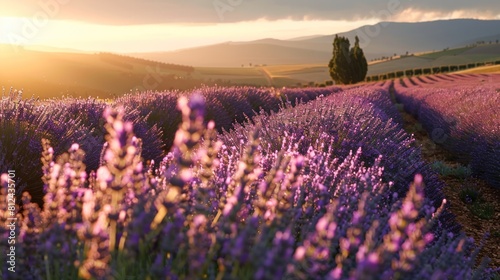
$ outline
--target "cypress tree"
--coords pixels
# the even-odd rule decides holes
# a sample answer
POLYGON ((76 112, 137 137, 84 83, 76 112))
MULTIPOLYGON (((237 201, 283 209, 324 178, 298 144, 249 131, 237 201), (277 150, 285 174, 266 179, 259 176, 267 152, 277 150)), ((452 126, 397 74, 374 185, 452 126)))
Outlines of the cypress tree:
POLYGON ((336 35, 333 44, 333 56, 329 63, 329 70, 331 78, 338 84, 352 84, 363 81, 367 75, 368 65, 363 51, 359 45, 359 39, 356 35, 354 47, 350 49, 350 43, 347 38, 336 35))

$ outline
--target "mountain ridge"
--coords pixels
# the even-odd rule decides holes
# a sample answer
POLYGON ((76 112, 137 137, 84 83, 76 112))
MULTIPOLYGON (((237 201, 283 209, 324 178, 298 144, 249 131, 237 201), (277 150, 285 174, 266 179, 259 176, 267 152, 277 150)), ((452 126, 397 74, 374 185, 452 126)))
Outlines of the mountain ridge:
MULTIPOLYGON (((456 47, 484 38, 500 38, 500 20, 453 19, 411 23, 407 22, 382 22, 372 25, 366 25, 337 35, 347 37, 353 42, 356 35, 360 38, 360 43, 368 60, 388 56, 437 50, 456 47)), ((128 55, 165 62, 197 66, 237 67, 241 65, 256 64, 275 64, 316 63, 327 62, 331 56, 333 39, 335 34, 329 35, 314 35, 303 37, 305 39, 294 39, 284 40, 269 38, 243 42, 230 42, 166 52, 130 53, 128 55), (268 45, 264 49, 263 45, 268 45), (252 51, 252 46, 256 48, 252 51)))

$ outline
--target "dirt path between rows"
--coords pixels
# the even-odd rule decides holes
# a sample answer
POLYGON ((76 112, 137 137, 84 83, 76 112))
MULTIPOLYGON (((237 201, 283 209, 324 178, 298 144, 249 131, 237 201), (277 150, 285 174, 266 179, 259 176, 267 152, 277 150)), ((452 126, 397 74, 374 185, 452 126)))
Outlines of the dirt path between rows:
POLYGON ((273 80, 271 75, 269 71, 266 69, 262 67, 262 68, 259 69, 259 70, 265 78, 267 81, 269 86, 273 86, 273 80))
MULTIPOLYGON (((473 237, 478 245, 487 232, 490 234, 483 248, 480 253, 480 257, 488 257, 491 259, 490 266, 496 267, 500 267, 500 190, 495 189, 485 181, 472 176, 465 179, 461 179, 449 176, 440 176, 440 179, 445 183, 444 194, 450 207, 451 212, 456 216, 457 222, 461 224, 465 233, 469 237, 473 237), (473 188, 481 193, 484 201, 494 206, 494 213, 492 219, 482 219, 474 215, 470 210, 471 206, 460 199, 460 192, 466 187, 473 188)), ((421 147, 423 158, 430 164, 436 161, 440 161, 445 163, 450 166, 457 166, 461 164, 455 160, 453 154, 443 148, 432 141, 427 132, 423 130, 418 122, 414 117, 402 110, 401 111, 404 128, 407 132, 414 135, 417 145, 421 147)), ((394 90, 391 86, 391 94, 394 101, 394 90)))

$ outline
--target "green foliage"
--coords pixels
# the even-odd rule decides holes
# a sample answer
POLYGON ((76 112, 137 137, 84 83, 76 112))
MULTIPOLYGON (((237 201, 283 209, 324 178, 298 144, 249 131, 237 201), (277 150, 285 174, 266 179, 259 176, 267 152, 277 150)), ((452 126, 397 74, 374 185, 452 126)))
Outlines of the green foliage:
POLYGON ((495 210, 493 205, 489 203, 473 203, 470 209, 472 213, 472 214, 482 219, 488 220, 493 218, 494 216, 495 210))
POLYGON ((435 74, 440 73, 440 67, 433 67, 432 70, 432 74, 435 74))
POLYGON ((396 73, 394 72, 390 72, 392 73, 388 73, 387 76, 389 79, 394 79, 396 77, 396 73))
POLYGON ((431 73, 431 68, 424 68, 423 70, 423 74, 426 75, 432 74, 431 73))
POLYGON ((413 70, 409 69, 410 70, 406 70, 405 73, 406 76, 413 76, 414 73, 413 70))
POLYGON ((471 167, 467 167, 460 165, 453 167, 441 161, 435 161, 431 166, 431 168, 443 176, 452 177, 463 179, 468 178, 472 173, 471 167))
POLYGON ((336 35, 333 44, 333 56, 329 63, 329 70, 331 78, 338 84, 354 84, 365 80, 366 74, 368 70, 368 64, 363 51, 359 45, 359 39, 356 35, 354 47, 350 48, 350 43, 348 39, 344 37, 340 37, 336 35))
POLYGON ((483 202, 482 193, 476 189, 472 187, 468 186, 465 186, 459 193, 459 197, 464 203, 469 204, 479 203, 483 202))
POLYGON ((404 71, 397 71, 396 74, 397 77, 400 78, 404 76, 404 71))
POLYGON ((459 70, 466 70, 468 68, 467 65, 459 65, 459 70))
POLYGON ((480 191, 475 188, 470 186, 465 186, 459 193, 459 197, 464 203, 469 204, 468 208, 474 216, 476 216, 479 218, 488 220, 493 218, 495 213, 494 206, 490 203, 484 200, 483 195, 480 191))
POLYGON ((422 125, 422 124, 418 122, 413 125, 413 130, 416 132, 424 132, 425 130, 422 125))
POLYGON ((440 68, 440 72, 445 73, 450 71, 450 67, 448 66, 441 66, 440 68))
POLYGON ((396 103, 395 105, 396 109, 400 112, 403 112, 404 110, 404 105, 400 103, 396 103))
POLYGON ((467 65, 469 69, 470 68, 475 68, 476 66, 476 64, 475 63, 471 63, 467 65))
POLYGON ((451 72, 456 71, 458 71, 458 66, 454 65, 450 66, 449 68, 451 72))
POLYGON ((419 69, 414 69, 414 75, 422 75, 423 72, 421 68, 419 69))

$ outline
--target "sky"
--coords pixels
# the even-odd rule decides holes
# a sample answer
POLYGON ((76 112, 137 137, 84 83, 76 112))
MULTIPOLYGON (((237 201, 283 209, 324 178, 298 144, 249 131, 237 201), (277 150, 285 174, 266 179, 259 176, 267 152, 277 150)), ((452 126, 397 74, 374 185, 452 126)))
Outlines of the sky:
POLYGON ((133 52, 166 51, 230 41, 247 41, 265 38, 288 39, 306 36, 333 34, 348 31, 364 25, 385 21, 410 22, 460 18, 491 19, 500 19, 500 1, 495 0, 351 0, 178 0, 36 0, 15 1, 11 0, 0 0, 0 42, 26 46, 41 45, 90 51, 106 51, 122 53, 133 52))

